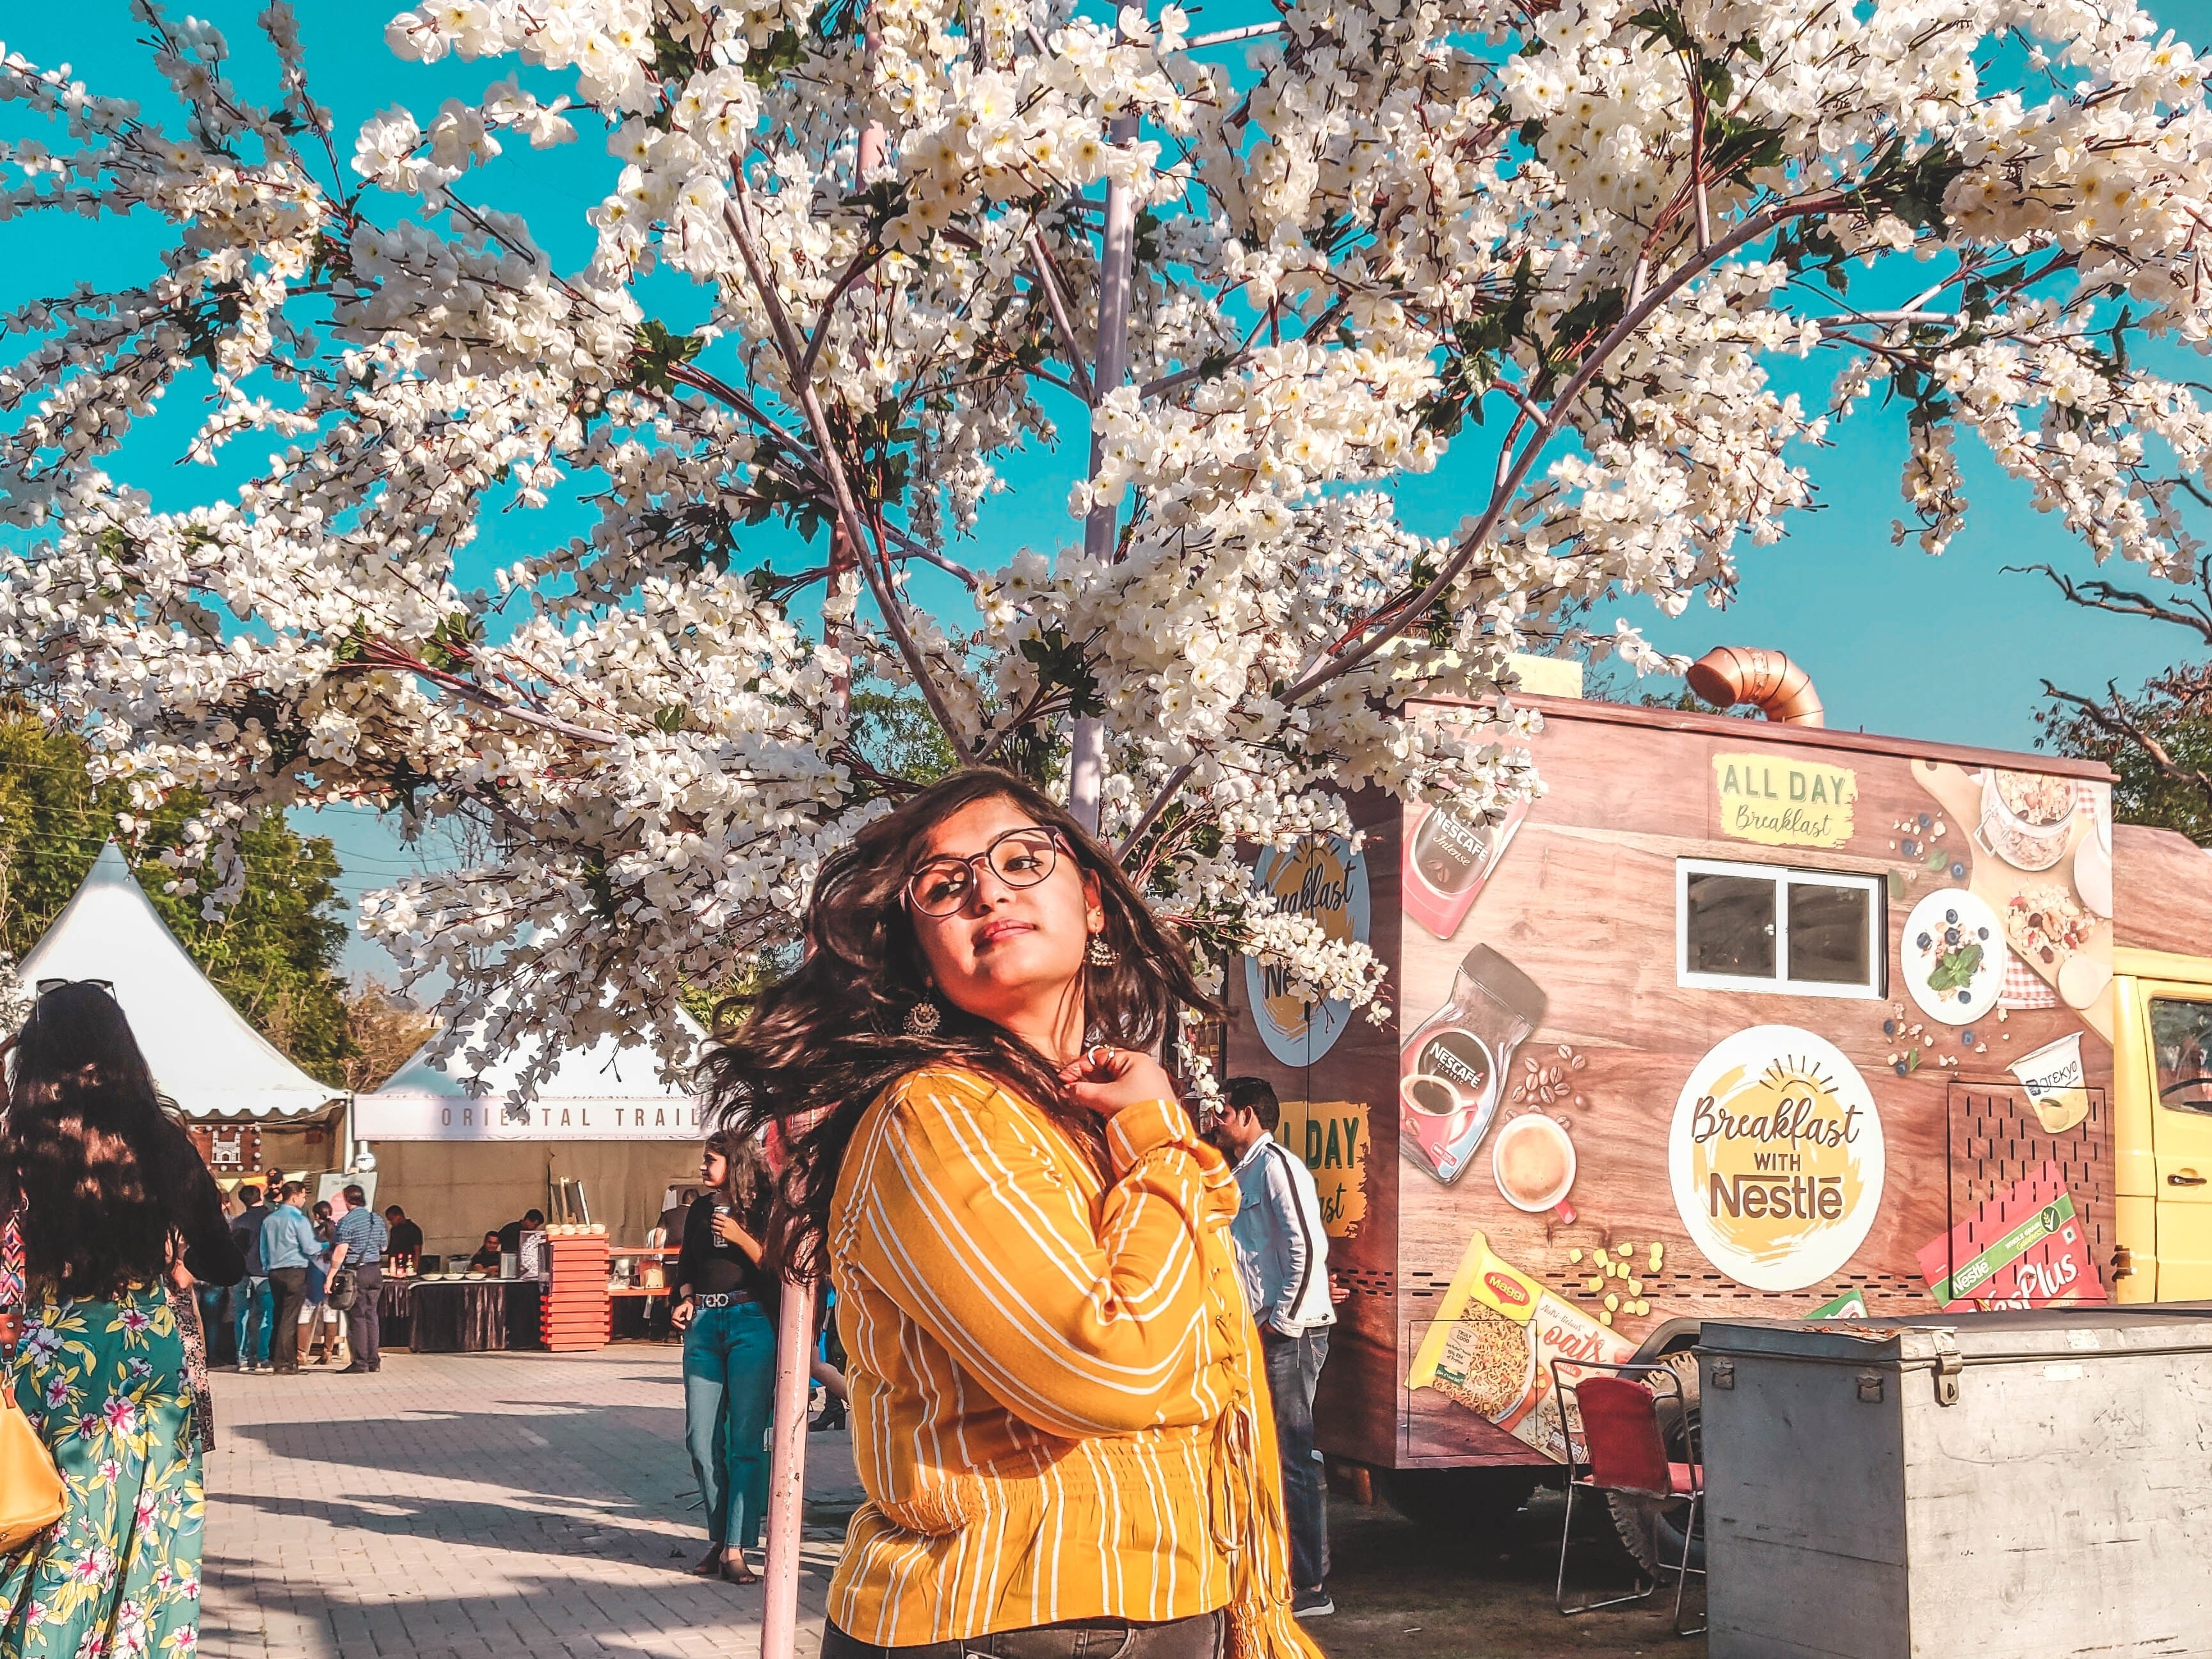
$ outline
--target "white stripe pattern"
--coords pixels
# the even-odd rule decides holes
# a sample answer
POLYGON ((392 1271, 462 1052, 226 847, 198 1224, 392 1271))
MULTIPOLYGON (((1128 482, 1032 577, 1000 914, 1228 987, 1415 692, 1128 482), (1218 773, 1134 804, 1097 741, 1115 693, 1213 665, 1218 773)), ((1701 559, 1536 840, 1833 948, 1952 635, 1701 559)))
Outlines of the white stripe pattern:
POLYGON ((870 1501, 854 1516, 829 1601, 835 1623, 860 1642, 903 1647, 1085 1617, 1157 1621, 1229 1609, 1232 1659, 1316 1659, 1288 1610, 1287 1564, 1271 1415, 1227 1234, 1238 1202, 1234 1176, 1171 1101, 1127 1107, 1107 1125, 1113 1180, 1041 1111, 985 1076, 948 1067, 913 1073, 885 1092, 855 1129, 831 1209, 831 1265, 852 1390, 856 1459, 870 1501))

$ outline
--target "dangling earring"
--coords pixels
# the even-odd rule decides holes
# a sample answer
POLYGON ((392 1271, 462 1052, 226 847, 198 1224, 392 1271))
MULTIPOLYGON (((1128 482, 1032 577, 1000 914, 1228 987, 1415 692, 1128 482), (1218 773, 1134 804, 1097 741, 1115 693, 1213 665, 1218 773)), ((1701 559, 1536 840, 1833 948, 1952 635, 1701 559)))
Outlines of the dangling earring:
POLYGON ((1103 920, 1100 930, 1091 933, 1086 952, 1086 960, 1091 966, 1103 968, 1112 966, 1120 960, 1119 953, 1111 947, 1103 938, 1103 920))
POLYGON ((908 1035, 926 1038, 933 1036, 939 1030, 942 1018, 941 1012, 933 1000, 926 997, 912 1006, 904 1017, 903 1028, 908 1035))

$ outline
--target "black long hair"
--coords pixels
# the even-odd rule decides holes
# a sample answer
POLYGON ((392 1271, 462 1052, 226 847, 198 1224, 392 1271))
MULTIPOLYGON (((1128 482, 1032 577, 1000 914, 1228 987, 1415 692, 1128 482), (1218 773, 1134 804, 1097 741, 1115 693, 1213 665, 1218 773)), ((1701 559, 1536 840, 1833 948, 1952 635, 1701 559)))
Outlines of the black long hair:
POLYGON ((182 1132, 169 1117, 126 1017, 110 993, 94 985, 72 982, 41 995, 14 1045, 8 1073, 5 1125, 0 1127, 0 1180, 18 1214, 27 1282, 64 1298, 113 1299, 131 1285, 154 1284, 167 1267, 171 1253, 169 1212, 157 1188, 158 1150, 165 1136, 182 1132))
POLYGON ((720 1195, 749 1231, 758 1233, 767 1226, 775 1196, 775 1182, 758 1134, 717 1129, 706 1138, 705 1147, 726 1159, 726 1177, 720 1187, 708 1190, 720 1195))
POLYGON ((933 997, 924 958, 900 896, 933 827, 973 803, 1000 799, 1062 837, 1080 870, 1096 882, 1104 917, 1102 937, 1115 960, 1084 969, 1085 1041, 1144 1050, 1175 1036, 1179 1006, 1214 1012, 1193 972, 1188 951, 1159 924, 1115 859, 1064 810, 1024 779, 994 769, 975 767, 939 781, 871 823, 821 866, 805 921, 806 957, 783 979, 720 1004, 708 1063, 713 1116, 720 1127, 746 1133, 775 1130, 786 1148, 769 1244, 779 1264, 790 1272, 822 1273, 830 1207, 845 1149, 861 1115, 887 1086, 914 1069, 945 1063, 988 1073, 1035 1103, 1103 1166, 1103 1139, 1096 1115, 1066 1099, 1052 1062, 1006 1030, 933 997), (934 1000, 941 1020, 935 1032, 921 1036, 904 1028, 908 1012, 921 1000, 934 1000))

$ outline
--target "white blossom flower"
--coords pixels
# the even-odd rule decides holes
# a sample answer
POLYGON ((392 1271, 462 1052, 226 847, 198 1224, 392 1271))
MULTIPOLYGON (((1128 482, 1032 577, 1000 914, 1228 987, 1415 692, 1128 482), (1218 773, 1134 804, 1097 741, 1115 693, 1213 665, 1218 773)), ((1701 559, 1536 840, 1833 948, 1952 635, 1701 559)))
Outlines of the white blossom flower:
POLYGON ((1514 653, 1614 653, 1642 672, 1674 667, 1614 612, 1632 595, 1668 614, 1735 592, 1738 544, 1771 544, 1815 493, 1808 461, 1835 422, 1899 405, 1910 435, 1897 534, 1941 552, 1965 522, 1963 441, 1976 441, 2099 559, 2184 575, 2199 554, 2179 503, 2203 487, 2212 422, 2174 348, 2212 345, 2212 131, 2198 57, 2127 0, 1737 0, 1672 8, 1370 0, 1290 9, 1258 39, 1196 47, 1183 10, 873 0, 862 31, 795 0, 434 0, 393 17, 385 40, 407 59, 506 59, 481 98, 380 112, 351 137, 359 201, 339 199, 290 7, 271 3, 251 79, 216 29, 138 0, 170 105, 155 112, 0 52, 0 94, 42 130, 0 146, 0 215, 133 216, 170 230, 153 278, 29 306, 5 319, 0 417, 0 681, 80 730, 137 816, 187 787, 208 803, 167 860, 174 889, 221 906, 240 881, 237 838, 262 813, 343 800, 480 831, 481 858, 369 896, 366 921, 482 1047, 663 1027, 678 993, 789 942, 819 861, 904 787, 854 693, 890 693, 950 751, 1028 769, 1081 794, 1152 895, 1209 953, 1258 952, 1311 994, 1379 1006, 1380 963, 1252 890, 1256 849, 1349 830, 1344 800, 1365 787, 1490 812, 1534 793, 1514 653), (579 263, 491 196, 502 145, 566 143, 583 121, 610 135, 579 263), (1028 544, 964 551, 1017 452, 1095 444, 1063 533, 1032 520, 1028 544), (185 453, 211 463, 258 436, 270 459, 192 490, 121 475, 126 439, 183 383, 209 391, 185 453), (1401 521, 1391 487, 1462 448, 1460 526, 1401 521), (784 519, 816 535, 814 569, 763 572, 754 526, 784 519), (1771 363, 1836 357, 1825 409, 1776 390, 1771 363), (456 574, 489 524, 505 537, 486 591, 456 574), (1108 281, 1107 223, 1129 226, 1127 289, 1108 281), (941 565, 965 601, 922 606, 922 568, 941 565), (663 311, 673 283, 701 290, 690 333, 663 311), (1127 374, 1091 392, 1115 337, 1127 374))

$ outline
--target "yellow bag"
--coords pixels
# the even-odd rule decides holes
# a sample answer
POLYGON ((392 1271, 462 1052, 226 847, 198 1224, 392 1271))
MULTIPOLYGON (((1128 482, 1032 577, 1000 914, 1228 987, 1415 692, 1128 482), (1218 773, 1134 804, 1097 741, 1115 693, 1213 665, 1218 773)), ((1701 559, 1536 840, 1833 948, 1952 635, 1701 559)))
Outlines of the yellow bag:
POLYGON ((14 1554, 63 1517, 66 1504, 64 1485, 50 1452, 39 1432, 18 1407, 10 1390, 0 1389, 0 1555, 14 1554))
MULTIPOLYGON (((67 1504, 64 1486, 52 1455, 39 1431, 16 1404, 11 1379, 0 1370, 0 1556, 15 1554, 63 1517, 67 1504)), ((0 1308, 0 1354, 12 1363, 21 1329, 21 1248, 17 1222, 11 1215, 0 1231, 0 1291, 11 1296, 17 1305, 0 1308)))

